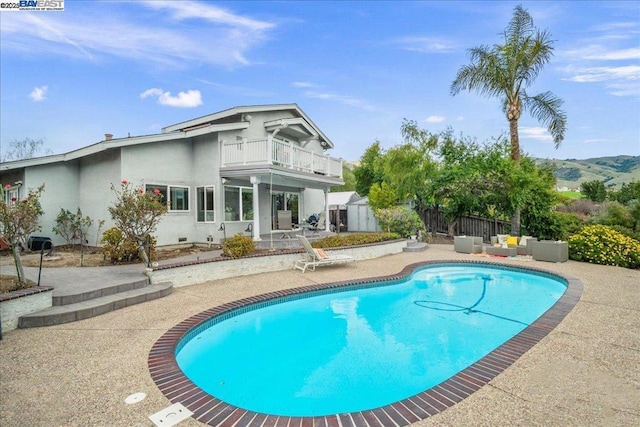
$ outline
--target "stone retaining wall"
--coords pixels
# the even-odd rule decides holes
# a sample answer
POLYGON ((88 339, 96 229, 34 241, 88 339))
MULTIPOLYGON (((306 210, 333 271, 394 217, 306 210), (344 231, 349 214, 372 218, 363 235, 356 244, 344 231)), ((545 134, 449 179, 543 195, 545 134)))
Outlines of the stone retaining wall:
MULTIPOLYGON (((175 287, 181 287, 213 280, 259 273, 293 269, 295 262, 305 257, 305 253, 301 251, 294 253, 255 256, 237 259, 225 260, 197 261, 178 265, 153 269, 147 272, 152 283, 172 282, 175 287)), ((400 253, 407 244, 406 240, 397 240, 389 242, 341 248, 328 250, 329 253, 350 255, 356 260, 362 260, 376 258, 386 255, 400 253)))
POLYGON ((19 318, 24 315, 29 314, 52 307, 52 299, 53 287, 45 286, 40 286, 7 293, 0 295, 0 309, 1 331, 6 332, 17 328, 19 318))

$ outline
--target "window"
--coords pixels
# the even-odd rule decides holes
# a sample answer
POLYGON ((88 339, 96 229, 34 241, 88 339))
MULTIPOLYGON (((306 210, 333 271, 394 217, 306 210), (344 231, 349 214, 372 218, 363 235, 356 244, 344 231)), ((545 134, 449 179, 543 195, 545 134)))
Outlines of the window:
POLYGON ((224 186, 225 196, 225 221, 240 221, 238 220, 248 221, 253 220, 253 190, 249 187, 238 187, 224 186))
POLYGON ((197 187, 197 222, 215 222, 214 209, 214 186, 206 186, 204 187, 197 187))
POLYGON ((14 205, 19 198, 19 189, 16 187, 5 190, 5 203, 10 206, 14 205))
POLYGON ((169 211, 189 211, 189 187, 146 184, 144 189, 148 192, 154 193, 157 189, 162 197, 162 201, 166 202, 169 209, 169 211))

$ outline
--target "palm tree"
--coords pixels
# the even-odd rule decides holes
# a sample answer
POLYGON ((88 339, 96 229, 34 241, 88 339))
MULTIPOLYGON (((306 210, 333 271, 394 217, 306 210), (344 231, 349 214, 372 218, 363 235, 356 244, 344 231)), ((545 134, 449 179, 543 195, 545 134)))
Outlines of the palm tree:
MULTIPOLYGON (((534 25, 532 17, 522 6, 518 5, 508 26, 503 34, 503 43, 492 46, 480 46, 469 49, 471 63, 460 68, 451 86, 451 92, 454 96, 463 90, 480 92, 479 94, 501 98, 503 110, 509 123, 511 151, 511 159, 518 164, 520 159, 520 148, 518 130, 518 122, 523 111, 527 112, 548 128, 557 149, 563 140, 566 129, 566 113, 560 109, 564 102, 549 91, 532 96, 527 94, 526 89, 531 86, 544 66, 548 63, 553 53, 552 41, 548 32, 538 30, 534 25)), ((516 206, 512 224, 512 233, 519 234, 520 218, 520 208, 516 206)))

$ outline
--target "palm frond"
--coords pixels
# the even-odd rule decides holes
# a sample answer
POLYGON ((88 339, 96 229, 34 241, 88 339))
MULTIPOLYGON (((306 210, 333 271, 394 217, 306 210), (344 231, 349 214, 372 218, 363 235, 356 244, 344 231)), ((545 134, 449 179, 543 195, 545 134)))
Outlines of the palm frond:
POLYGON ((531 97, 523 97, 524 106, 532 116, 546 126, 554 141, 555 146, 557 149, 564 138, 566 131, 567 118, 566 114, 561 108, 564 101, 548 91, 531 97))

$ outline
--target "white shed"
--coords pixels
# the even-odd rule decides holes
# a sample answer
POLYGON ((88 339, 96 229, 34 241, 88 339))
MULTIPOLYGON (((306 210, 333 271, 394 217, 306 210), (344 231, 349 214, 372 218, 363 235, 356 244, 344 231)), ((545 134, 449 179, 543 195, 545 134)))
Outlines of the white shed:
POLYGON ((373 215, 373 211, 368 204, 368 198, 366 197, 347 205, 347 219, 349 226, 349 231, 356 232, 376 232, 381 231, 378 221, 373 215))

